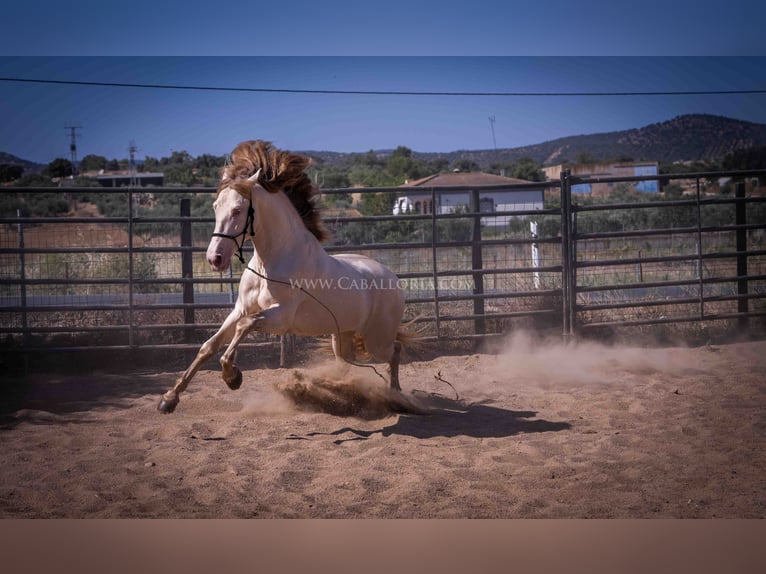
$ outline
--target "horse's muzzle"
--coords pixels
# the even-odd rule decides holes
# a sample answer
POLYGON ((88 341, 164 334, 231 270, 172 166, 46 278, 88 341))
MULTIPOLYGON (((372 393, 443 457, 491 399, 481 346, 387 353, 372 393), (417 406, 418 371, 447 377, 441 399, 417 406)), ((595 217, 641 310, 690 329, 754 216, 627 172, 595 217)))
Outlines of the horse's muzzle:
POLYGON ((224 270, 223 265, 223 255, 220 253, 213 254, 209 254, 207 257, 208 262, 213 270, 219 272, 224 270))

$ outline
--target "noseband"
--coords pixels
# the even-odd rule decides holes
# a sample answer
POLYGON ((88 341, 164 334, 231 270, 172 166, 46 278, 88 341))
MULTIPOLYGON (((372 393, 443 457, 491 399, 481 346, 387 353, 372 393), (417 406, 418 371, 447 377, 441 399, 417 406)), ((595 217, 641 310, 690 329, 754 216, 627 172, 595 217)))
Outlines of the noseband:
POLYGON ((212 233, 212 237, 221 237, 233 240, 238 250, 236 254, 241 263, 244 264, 245 262, 243 254, 243 247, 246 239, 246 235, 252 237, 255 235, 254 228, 254 210, 251 200, 249 207, 248 206, 247 218, 242 232, 236 235, 228 235, 230 234, 216 232, 212 233), (241 242, 237 241, 241 236, 242 238, 241 242))

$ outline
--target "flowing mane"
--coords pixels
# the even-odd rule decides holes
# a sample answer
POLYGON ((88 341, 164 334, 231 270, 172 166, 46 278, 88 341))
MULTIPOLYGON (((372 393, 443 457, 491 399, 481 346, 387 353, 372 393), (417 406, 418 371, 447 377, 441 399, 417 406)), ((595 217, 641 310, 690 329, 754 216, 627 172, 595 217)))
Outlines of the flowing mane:
POLYGON ((261 168, 259 183, 269 193, 284 192, 301 218, 306 228, 321 242, 327 238, 327 233, 323 227, 319 209, 315 203, 318 193, 305 171, 311 160, 304 156, 275 148, 270 142, 255 140, 239 143, 231 153, 231 163, 223 168, 221 182, 218 188, 218 192, 227 187, 231 187, 245 197, 249 197, 252 184, 246 180, 261 168))

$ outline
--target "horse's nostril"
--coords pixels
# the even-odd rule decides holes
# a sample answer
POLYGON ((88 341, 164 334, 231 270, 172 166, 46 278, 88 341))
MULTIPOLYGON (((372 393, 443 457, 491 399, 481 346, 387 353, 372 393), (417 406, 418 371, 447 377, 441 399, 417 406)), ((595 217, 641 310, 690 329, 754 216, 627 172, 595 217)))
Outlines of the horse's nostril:
POLYGON ((220 267, 221 263, 222 265, 223 258, 222 254, 217 253, 211 257, 208 257, 208 260, 211 265, 215 267, 220 267))

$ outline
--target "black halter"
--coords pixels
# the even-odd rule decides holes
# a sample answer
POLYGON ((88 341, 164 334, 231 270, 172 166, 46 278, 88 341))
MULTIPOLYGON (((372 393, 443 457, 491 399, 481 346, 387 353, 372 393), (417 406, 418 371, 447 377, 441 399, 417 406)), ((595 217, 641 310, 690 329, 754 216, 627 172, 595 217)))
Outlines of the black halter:
POLYGON ((236 235, 232 235, 216 232, 212 233, 212 237, 221 237, 231 239, 237 246, 238 250, 236 254, 241 263, 244 264, 245 262, 243 254, 243 247, 246 239, 246 235, 252 237, 255 235, 254 228, 254 209, 251 201, 248 208, 247 217, 243 231, 236 235), (237 241, 240 237, 242 237, 241 243, 237 241))

